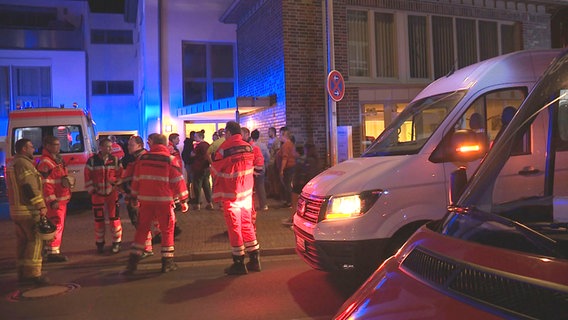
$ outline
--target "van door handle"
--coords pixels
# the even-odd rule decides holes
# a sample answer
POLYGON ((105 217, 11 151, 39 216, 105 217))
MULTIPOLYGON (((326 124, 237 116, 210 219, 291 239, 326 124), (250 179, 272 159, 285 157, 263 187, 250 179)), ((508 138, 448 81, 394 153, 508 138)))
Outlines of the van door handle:
POLYGON ((536 175, 540 173, 541 171, 538 169, 532 166, 528 166, 526 167, 525 167, 519 171, 518 172, 519 175, 524 176, 536 175))

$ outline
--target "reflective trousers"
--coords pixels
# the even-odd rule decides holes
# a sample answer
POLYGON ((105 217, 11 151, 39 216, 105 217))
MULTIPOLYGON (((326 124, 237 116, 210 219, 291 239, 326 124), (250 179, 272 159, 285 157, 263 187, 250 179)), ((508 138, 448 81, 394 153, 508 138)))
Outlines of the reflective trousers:
POLYGON ((252 219, 252 196, 240 201, 230 201, 224 200, 223 203, 224 217, 226 222, 230 244, 232 248, 232 255, 237 256, 245 255, 245 251, 249 252, 260 249, 257 241, 255 229, 252 219))
POLYGON ((152 225, 157 221, 161 232, 161 251, 162 257, 174 257, 174 237, 175 215, 172 205, 168 203, 160 204, 148 203, 141 201, 139 209, 139 222, 136 230, 133 248, 136 254, 141 255, 143 250, 147 247, 146 242, 152 225))
POLYGON ((96 243, 105 243, 105 220, 108 219, 110 225, 112 236, 112 243, 120 243, 122 240, 122 227, 117 206, 118 196, 118 192, 114 191, 107 196, 103 196, 95 194, 91 197, 95 223, 95 239, 96 243))
POLYGON ((49 205, 47 211, 47 218, 57 227, 55 237, 53 241, 48 243, 45 247, 47 254, 59 254, 62 240, 62 234, 64 229, 64 225, 67 211, 67 207, 68 201, 60 201, 58 209, 51 209, 49 205))

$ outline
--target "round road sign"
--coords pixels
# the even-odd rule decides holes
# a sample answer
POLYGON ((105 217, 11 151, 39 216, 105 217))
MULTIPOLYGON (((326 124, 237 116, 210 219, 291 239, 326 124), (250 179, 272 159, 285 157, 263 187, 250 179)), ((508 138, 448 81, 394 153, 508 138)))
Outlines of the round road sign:
POLYGON ((340 72, 336 70, 332 70, 328 75, 327 80, 327 88, 329 96, 335 101, 340 101, 344 97, 345 91, 345 84, 344 79, 340 72))

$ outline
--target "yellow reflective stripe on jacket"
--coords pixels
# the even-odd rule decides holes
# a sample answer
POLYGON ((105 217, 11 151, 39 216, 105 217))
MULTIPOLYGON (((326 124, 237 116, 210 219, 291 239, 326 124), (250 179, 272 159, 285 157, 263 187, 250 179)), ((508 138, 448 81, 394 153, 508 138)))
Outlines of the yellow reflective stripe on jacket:
POLYGON ((38 203, 43 203, 43 197, 41 194, 37 196, 30 199, 30 203, 33 205, 40 204, 38 203))
POLYGON ((139 180, 137 181, 144 180, 156 181, 165 182, 169 182, 169 177, 160 176, 152 175, 138 175, 140 176, 135 176, 134 175, 133 180, 139 180))
POLYGON ((248 169, 241 171, 230 173, 216 172, 217 176, 217 178, 221 177, 219 178, 233 179, 241 176, 245 176, 253 173, 254 172, 254 168, 250 168, 252 169, 248 169))
POLYGON ((253 194, 253 190, 251 188, 250 190, 246 190, 242 192, 237 193, 219 192, 214 192, 212 196, 214 198, 222 197, 223 198, 233 198, 240 199, 244 198, 253 194))
POLYGON ((139 201, 140 200, 143 201, 162 202, 173 202, 174 200, 173 196, 153 196, 141 195, 137 197, 139 201))

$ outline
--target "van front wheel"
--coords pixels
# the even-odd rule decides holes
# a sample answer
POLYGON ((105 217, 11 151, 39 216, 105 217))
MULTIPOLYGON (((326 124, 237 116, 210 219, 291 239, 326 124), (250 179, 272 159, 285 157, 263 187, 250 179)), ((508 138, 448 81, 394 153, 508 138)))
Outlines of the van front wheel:
POLYGON ((385 254, 386 258, 385 259, 395 254, 399 250, 415 231, 429 221, 423 220, 425 221, 417 221, 410 224, 406 225, 400 229, 394 234, 389 243, 386 249, 385 254))

